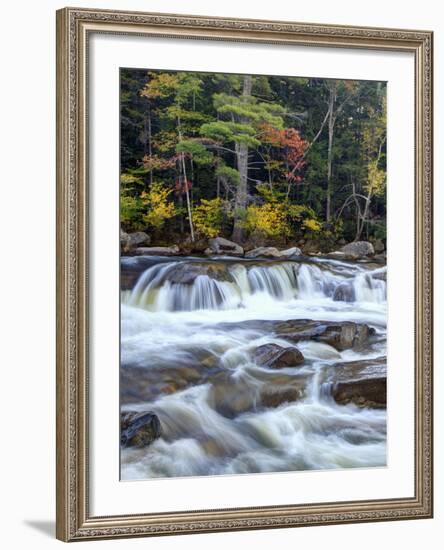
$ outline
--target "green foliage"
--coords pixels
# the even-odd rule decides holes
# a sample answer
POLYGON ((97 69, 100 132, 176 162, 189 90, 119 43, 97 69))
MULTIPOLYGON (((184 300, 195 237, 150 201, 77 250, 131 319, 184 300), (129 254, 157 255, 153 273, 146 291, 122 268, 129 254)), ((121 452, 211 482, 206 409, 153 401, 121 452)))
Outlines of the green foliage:
POLYGON ((227 181, 232 183, 238 185, 240 181, 240 176, 238 170, 224 164, 218 164, 220 165, 216 168, 215 175, 226 180, 227 181))
POLYGON ((184 153, 190 156, 196 164, 201 165, 208 165, 212 163, 214 159, 214 155, 207 150, 207 148, 198 141, 190 139, 179 141, 179 143, 176 146, 176 153, 184 153))
POLYGON ((129 194, 128 190, 121 188, 120 199, 120 220, 123 227, 131 231, 135 231, 143 229, 145 225, 143 221, 143 207, 139 197, 129 194))

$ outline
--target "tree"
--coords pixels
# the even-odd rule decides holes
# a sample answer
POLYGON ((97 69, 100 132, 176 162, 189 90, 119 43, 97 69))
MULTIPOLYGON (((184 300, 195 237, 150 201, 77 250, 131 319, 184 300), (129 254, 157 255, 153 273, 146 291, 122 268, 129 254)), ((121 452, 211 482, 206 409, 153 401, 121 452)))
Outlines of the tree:
POLYGON ((339 116, 347 103, 352 97, 356 89, 356 84, 351 81, 326 80, 326 86, 328 93, 328 98, 327 102, 328 106, 327 112, 328 120, 327 178, 326 209, 326 221, 330 222, 332 215, 332 205, 333 185, 332 176, 333 154, 333 142, 336 123, 339 116))
POLYGON ((219 119, 203 125, 200 131, 202 136, 213 139, 219 147, 235 155, 237 169, 239 173, 234 202, 234 223, 232 238, 236 241, 242 241, 244 232, 243 221, 248 199, 249 165, 249 148, 258 148, 261 144, 259 137, 261 124, 266 123, 273 127, 282 128, 284 108, 276 103, 268 103, 259 101, 252 95, 253 79, 252 75, 244 75, 241 95, 221 93, 214 95, 214 103, 219 119), (234 149, 229 147, 234 143, 234 149))
POLYGON ((385 198, 386 178, 385 154, 386 136, 386 98, 379 94, 377 98, 379 101, 374 105, 367 105, 365 119, 360 130, 360 140, 361 144, 359 169, 352 177, 351 187, 352 191, 345 200, 338 214, 339 219, 345 209, 351 205, 355 208, 355 221, 356 227, 354 240, 359 240, 362 235, 364 228, 369 222, 371 204, 373 199, 380 197, 385 198))
MULTIPOLYGON (((141 95, 151 99, 162 98, 172 100, 163 110, 161 115, 168 120, 176 122, 177 142, 179 145, 184 139, 184 134, 187 130, 187 126, 182 122, 203 122, 202 114, 195 111, 195 99, 200 90, 202 82, 200 78, 193 73, 150 73, 151 78, 144 88, 141 95), (191 100, 192 108, 187 107, 191 100)), ((193 182, 187 177, 186 156, 184 150, 177 150, 177 145, 175 150, 178 154, 172 158, 177 165, 179 174, 176 184, 179 193, 186 195, 186 201, 191 240, 194 241, 194 232, 190 192, 193 182)), ((146 164, 152 159, 145 159, 146 164)))

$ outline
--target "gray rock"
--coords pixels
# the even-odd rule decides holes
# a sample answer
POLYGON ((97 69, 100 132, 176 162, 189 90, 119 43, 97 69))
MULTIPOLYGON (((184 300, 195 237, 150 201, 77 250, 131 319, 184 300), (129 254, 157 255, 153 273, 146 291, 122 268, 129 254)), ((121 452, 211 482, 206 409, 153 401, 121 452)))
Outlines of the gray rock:
POLYGON ((333 259, 342 260, 346 260, 349 256, 343 252, 339 251, 334 251, 326 254, 326 256, 333 259))
POLYGON ((178 263, 168 274, 168 281, 173 284, 193 284, 197 277, 204 276, 220 281, 224 281, 233 282, 233 278, 228 269, 226 264, 214 262, 215 263, 205 262, 188 262, 186 263, 178 263))
POLYGON ((375 271, 374 270, 371 274, 371 276, 373 279, 385 281, 387 280, 387 270, 386 268, 382 268, 375 271))
POLYGON ((373 244, 376 255, 385 251, 385 246, 382 240, 381 239, 377 239, 373 241, 373 244))
POLYGON ((355 295, 355 291, 353 285, 350 283, 340 283, 335 289, 333 296, 333 300, 335 301, 354 302, 356 298, 355 295))
POLYGON ((281 254, 277 248, 273 247, 258 247, 250 251, 245 254, 245 257, 249 258, 264 257, 268 257, 277 258, 281 257, 281 254))
POLYGON ((211 255, 215 254, 237 256, 243 256, 244 250, 241 246, 236 243, 224 238, 220 237, 216 237, 208 240, 209 246, 205 251, 205 255, 211 255))
POLYGON ((291 247, 291 248, 284 250, 280 251, 281 256, 283 257, 287 257, 298 256, 302 254, 301 249, 297 247, 291 247))
POLYGON ((292 256, 300 255, 302 251, 298 248, 294 247, 281 251, 274 247, 258 247, 246 253, 244 257, 251 258, 263 257, 280 258, 288 258, 292 256))
POLYGON ((128 236, 127 245, 126 245, 128 250, 139 247, 141 245, 149 244, 151 240, 150 236, 143 232, 140 231, 138 232, 129 233, 128 236))
POLYGON ((129 242, 130 242, 128 233, 124 232, 121 228, 120 230, 120 246, 122 251, 127 251, 129 247, 129 242))
POLYGON ((158 416, 154 413, 150 411, 144 412, 129 411, 121 413, 121 446, 128 446, 143 447, 150 444, 156 439, 160 437, 162 433, 162 428, 158 416))
POLYGON ((262 366, 265 366, 276 369, 298 366, 304 362, 304 357, 298 348, 293 346, 285 348, 276 344, 265 344, 255 349, 254 353, 254 357, 257 363, 262 366))
POLYGON ((375 250, 371 242, 365 241, 357 241, 348 244, 342 247, 339 251, 353 258, 362 258, 368 256, 372 256, 375 254, 375 250))
POLYGON ((304 340, 312 340, 325 343, 333 347, 339 351, 352 348, 360 349, 367 343, 370 336, 374 334, 374 329, 365 324, 360 324, 348 321, 344 322, 316 321, 310 320, 290 320, 276 323, 271 322, 271 327, 279 336, 295 343, 304 340))
POLYGON ((134 250, 135 254, 139 255, 154 256, 171 256, 178 255, 180 251, 178 245, 174 245, 169 247, 138 247, 134 250))
POLYGON ((383 253, 377 254, 375 255, 373 259, 376 261, 377 261, 380 263, 386 263, 387 257, 386 252, 381 252, 383 253))

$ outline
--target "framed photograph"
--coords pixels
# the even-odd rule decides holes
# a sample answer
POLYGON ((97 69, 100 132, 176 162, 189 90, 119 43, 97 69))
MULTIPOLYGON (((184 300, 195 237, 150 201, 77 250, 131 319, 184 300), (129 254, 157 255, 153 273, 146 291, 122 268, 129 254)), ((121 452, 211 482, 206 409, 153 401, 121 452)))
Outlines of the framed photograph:
POLYGON ((432 517, 432 32, 67 8, 57 11, 57 537, 62 541, 423 518, 432 517))

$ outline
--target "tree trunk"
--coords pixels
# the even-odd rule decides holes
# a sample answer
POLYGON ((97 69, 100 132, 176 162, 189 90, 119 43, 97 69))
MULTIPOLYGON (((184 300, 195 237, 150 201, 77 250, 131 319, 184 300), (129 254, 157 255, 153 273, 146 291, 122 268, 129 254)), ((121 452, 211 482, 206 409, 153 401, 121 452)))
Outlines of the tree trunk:
POLYGON ((332 86, 328 88, 330 89, 329 100, 328 132, 328 145, 327 168, 327 183, 326 206, 326 221, 330 223, 331 217, 331 212, 332 208, 331 204, 332 192, 332 167, 333 145, 334 129, 336 118, 334 115, 334 107, 336 100, 336 85, 332 86))
MULTIPOLYGON (((244 143, 236 143, 235 149, 237 160, 237 165, 240 177, 240 181, 237 188, 235 200, 234 221, 234 226, 232 235, 232 239, 236 242, 242 242, 244 235, 244 230, 242 226, 243 216, 247 206, 248 188, 248 145, 244 143)), ((250 96, 252 89, 252 75, 245 75, 243 85, 243 96, 250 96)), ((241 122, 245 122, 242 118, 241 122)))
MULTIPOLYGON (((186 200, 190 231, 191 240, 193 243, 195 239, 194 235, 194 231, 191 206, 190 195, 188 187, 188 183, 186 173, 185 157, 184 153, 181 153, 180 158, 180 163, 183 175, 184 180, 186 200)), ((179 141, 182 141, 181 124, 180 117, 178 117, 177 122, 179 141)))
MULTIPOLYGON (((152 126, 151 113, 151 109, 152 108, 148 107, 148 115, 147 119, 148 127, 148 152, 151 159, 152 153, 152 126)), ((150 184, 154 183, 153 182, 153 170, 151 170, 150 173, 150 184)))

